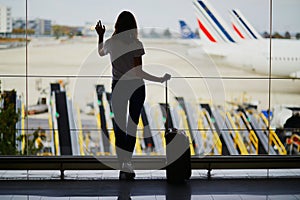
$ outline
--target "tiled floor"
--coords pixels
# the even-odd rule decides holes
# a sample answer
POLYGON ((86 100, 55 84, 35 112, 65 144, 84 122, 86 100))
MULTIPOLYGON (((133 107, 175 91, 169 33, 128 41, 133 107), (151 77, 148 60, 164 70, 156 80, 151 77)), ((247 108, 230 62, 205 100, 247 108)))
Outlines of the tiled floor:
POLYGON ((159 196, 154 195, 150 196, 139 196, 121 197, 119 196, 101 197, 102 196, 96 197, 51 197, 45 196, 15 195, 4 195, 0 197, 1 200, 58 200, 56 199, 63 200, 118 200, 130 200, 128 199, 137 200, 191 200, 299 200, 300 196, 298 195, 191 195, 191 196, 186 198, 186 199, 180 197, 176 199, 177 198, 172 198, 164 196, 159 196))
POLYGON ((136 180, 132 182, 118 181, 118 171, 66 171, 65 175, 66 181, 59 181, 59 172, 47 171, 0 171, 0 200, 54 200, 58 199, 67 200, 77 200, 81 199, 85 200, 123 200, 127 199, 138 200, 192 200, 196 199, 211 200, 241 200, 245 199, 254 200, 290 200, 300 200, 300 169, 287 170, 212 170, 212 178, 207 180, 207 170, 193 170, 191 180, 183 185, 170 185, 166 183, 165 176, 165 171, 161 170, 147 171, 136 171, 136 180))
MULTIPOLYGON (((163 196, 132 196, 126 199, 127 198, 121 198, 116 196, 108 197, 59 197, 27 196, 19 196, 15 195, 17 196, 0 196, 0 200, 58 200, 56 199, 65 200, 113 200, 122 199, 143 200, 167 200, 170 198, 163 196)), ((206 200, 299 200, 299 195, 298 197, 294 195, 282 195, 274 196, 252 195, 226 195, 228 196, 220 195, 194 195, 189 198, 189 200, 199 200, 197 199, 206 200)), ((184 200, 186 199, 181 199, 184 200)))
MULTIPOLYGON (((224 178, 222 179, 231 178, 282 178, 280 177, 286 178, 290 177, 294 178, 296 177, 300 179, 300 169, 272 169, 268 170, 260 169, 258 170, 215 170, 211 171, 211 176, 214 180, 214 178, 224 178)), ((15 171, 17 170, 8 171, 0 170, 0 180, 26 180, 55 179, 60 179, 60 171, 37 171, 39 170, 31 171, 15 171)), ((106 170, 102 171, 98 170, 85 170, 77 171, 65 171, 65 179, 70 180, 114 180, 118 179, 118 170, 106 170)), ((165 179, 166 175, 164 170, 137 170, 136 173, 137 179, 143 179, 141 180, 150 179, 165 179)), ((192 170, 192 179, 207 179, 207 170, 192 170)))

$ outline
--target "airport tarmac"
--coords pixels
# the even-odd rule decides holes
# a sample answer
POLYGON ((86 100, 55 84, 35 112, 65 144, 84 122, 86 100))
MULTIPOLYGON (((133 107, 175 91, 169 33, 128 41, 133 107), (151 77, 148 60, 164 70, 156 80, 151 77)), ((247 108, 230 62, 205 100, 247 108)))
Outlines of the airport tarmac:
MULTIPOLYGON (((199 57, 193 57, 188 54, 189 49, 195 48, 195 45, 191 46, 181 42, 176 39, 141 39, 147 53, 143 56, 144 70, 159 76, 169 72, 173 77, 169 84, 170 92, 170 96, 183 96, 191 102, 208 101, 216 105, 225 105, 227 101, 239 101, 243 98, 249 102, 258 103, 259 108, 264 109, 268 109, 270 97, 271 108, 276 105, 288 104, 289 105, 299 105, 300 99, 300 80, 294 80, 287 78, 274 77, 270 82, 267 75, 259 74, 253 72, 216 64, 209 57, 204 54, 199 53, 199 57), (269 88, 272 90, 269 96, 269 88)), ((108 56, 100 58, 97 53, 97 38, 77 38, 58 42, 53 39, 33 38, 28 47, 28 66, 26 70, 26 53, 25 48, 18 48, 3 50, 0 51, 1 62, 0 62, 2 89, 5 90, 16 89, 18 94, 22 96, 25 102, 28 98, 28 105, 35 104, 39 96, 49 96, 49 84, 60 80, 64 81, 69 96, 73 97, 73 102, 83 108, 88 102, 92 102, 95 97, 95 84, 104 84, 107 91, 110 91, 111 73, 110 61, 108 56), (26 71, 29 73, 26 78, 26 71)), ((162 102, 164 99, 164 88, 162 84, 147 82, 147 102, 162 102)))

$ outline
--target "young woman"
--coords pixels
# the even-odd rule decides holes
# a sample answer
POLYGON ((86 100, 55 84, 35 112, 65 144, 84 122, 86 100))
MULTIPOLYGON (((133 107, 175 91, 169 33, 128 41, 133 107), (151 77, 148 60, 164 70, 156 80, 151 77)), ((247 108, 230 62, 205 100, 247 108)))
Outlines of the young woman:
POLYGON ((100 56, 110 55, 112 66, 112 107, 114 114, 114 129, 116 141, 116 150, 120 165, 120 173, 119 178, 129 180, 134 179, 135 175, 131 161, 133 151, 135 146, 137 125, 139 121, 140 114, 145 100, 145 88, 144 79, 146 80, 163 83, 172 77, 167 73, 161 77, 154 76, 146 72, 142 68, 142 57, 145 53, 143 45, 138 38, 137 24, 134 15, 128 11, 123 11, 118 17, 115 26, 115 30, 112 36, 103 43, 103 38, 105 31, 105 27, 99 20, 95 28, 99 37, 98 46, 98 51, 100 56), (129 115, 127 115, 127 108, 129 111, 129 115))

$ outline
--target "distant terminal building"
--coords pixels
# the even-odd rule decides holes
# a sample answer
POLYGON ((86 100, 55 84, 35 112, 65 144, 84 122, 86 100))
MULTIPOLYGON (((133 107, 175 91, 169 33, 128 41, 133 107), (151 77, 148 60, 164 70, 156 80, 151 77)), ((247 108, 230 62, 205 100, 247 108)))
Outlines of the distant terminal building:
MULTIPOLYGON (((36 19, 28 21, 28 25, 27 29, 35 30, 34 31, 34 35, 51 35, 52 27, 51 20, 42 19, 38 18, 36 18, 36 19)), ((26 27, 26 20, 22 18, 15 18, 17 19, 13 19, 13 24, 12 22, 13 29, 25 29, 26 27)))
POLYGON ((11 34, 12 32, 12 12, 11 8, 0 4, 0 35, 2 35, 6 36, 11 34))
MULTIPOLYGON (((95 30, 95 28, 96 22, 86 22, 82 28, 81 31, 84 36, 97 36, 97 34, 95 30)), ((105 26, 106 29, 105 33, 105 37, 109 37, 113 34, 114 30, 114 24, 112 23, 106 22, 102 22, 105 26)))
POLYGON ((86 22, 83 28, 82 29, 82 34, 85 36, 95 36, 97 35, 94 28, 95 27, 95 23, 86 22))

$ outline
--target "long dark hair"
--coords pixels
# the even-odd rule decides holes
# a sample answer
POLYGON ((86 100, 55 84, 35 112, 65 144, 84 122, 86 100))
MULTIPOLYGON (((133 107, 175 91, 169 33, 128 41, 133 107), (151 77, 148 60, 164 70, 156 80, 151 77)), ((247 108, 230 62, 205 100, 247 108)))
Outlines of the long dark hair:
POLYGON ((132 39, 136 39, 137 37, 137 24, 134 16, 131 12, 127 11, 124 11, 120 13, 115 24, 115 30, 113 34, 113 36, 122 32, 127 31, 132 39))

